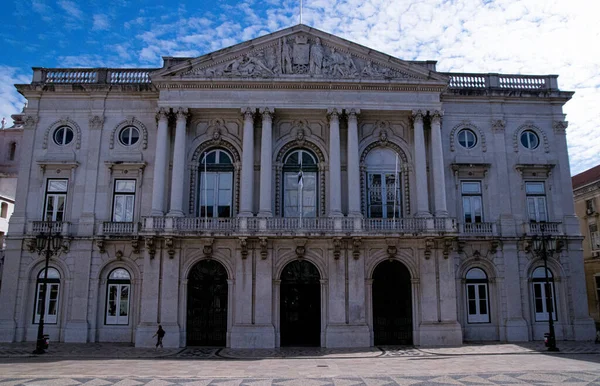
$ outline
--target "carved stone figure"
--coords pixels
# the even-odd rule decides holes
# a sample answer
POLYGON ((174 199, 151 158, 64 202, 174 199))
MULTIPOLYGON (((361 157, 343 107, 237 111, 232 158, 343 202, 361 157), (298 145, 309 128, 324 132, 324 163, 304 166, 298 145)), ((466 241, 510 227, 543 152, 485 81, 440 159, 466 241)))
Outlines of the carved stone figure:
POLYGON ((282 48, 282 66, 283 72, 287 74, 291 74, 293 73, 292 66, 292 61, 291 48, 289 44, 287 43, 286 39, 283 39, 282 48))
POLYGON ((320 39, 316 38, 315 42, 312 46, 310 50, 309 68, 310 74, 320 75, 322 72, 322 66, 324 55, 323 48, 321 45, 320 39))

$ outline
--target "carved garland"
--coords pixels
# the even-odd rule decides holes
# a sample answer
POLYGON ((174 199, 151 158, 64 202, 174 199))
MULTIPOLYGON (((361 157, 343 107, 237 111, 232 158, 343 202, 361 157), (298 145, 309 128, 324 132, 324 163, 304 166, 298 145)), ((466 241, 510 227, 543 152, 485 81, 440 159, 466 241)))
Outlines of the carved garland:
POLYGON ((455 151, 455 137, 458 130, 465 129, 469 129, 477 133, 478 138, 483 152, 487 152, 486 138, 483 132, 479 128, 468 121, 464 121, 453 128, 450 133, 450 151, 453 152, 455 151))
POLYGON ((325 167, 325 158, 319 147, 314 143, 307 140, 303 141, 302 146, 299 146, 298 142, 295 140, 284 145, 280 150, 277 156, 275 166, 276 164, 276 180, 275 211, 275 216, 281 216, 281 191, 282 187, 281 178, 283 163, 283 157, 290 151, 294 149, 303 149, 305 148, 311 150, 317 157, 319 164, 319 193, 320 195, 318 205, 319 203, 319 208, 320 216, 326 216, 326 191, 325 184, 326 184, 324 171, 325 167))
POLYGON ((46 129, 44 136, 42 147, 43 149, 47 149, 48 145, 48 138, 51 132, 52 132, 56 129, 61 126, 67 126, 75 130, 75 148, 80 150, 81 140, 81 130, 79 126, 76 122, 72 120, 68 117, 62 117, 61 119, 55 122, 46 129))
MULTIPOLYGON (((517 152, 519 151, 519 140, 521 135, 523 131, 528 130, 534 131, 538 136, 542 138, 545 153, 549 153, 550 151, 549 142, 546 134, 543 130, 536 126, 534 124, 532 121, 527 121, 517 129, 514 133, 513 137, 513 141, 514 151, 517 152)), ((534 148, 530 150, 535 150, 534 148)))
POLYGON ((235 172, 234 173, 234 201, 235 213, 239 212, 240 171, 241 160, 240 155, 236 147, 231 143, 221 137, 217 140, 213 139, 204 142, 197 147, 194 153, 191 161, 189 165, 190 177, 189 213, 194 215, 196 207, 196 194, 198 178, 198 173, 200 166, 202 154, 206 151, 219 148, 224 148, 232 155, 233 159, 235 172))
POLYGON ((365 174, 366 170, 365 160, 369 152, 375 148, 383 146, 388 146, 398 154, 402 161, 402 167, 401 171, 403 176, 402 186, 403 190, 403 213, 407 216, 411 214, 410 197, 409 168, 408 159, 402 148, 394 142, 386 141, 384 142, 380 141, 373 142, 365 148, 361 155, 360 162, 360 168, 361 172, 360 183, 361 194, 362 198, 361 203, 363 214, 367 214, 367 209, 366 205, 367 201, 366 182, 365 174))
POLYGON ((147 148, 148 138, 148 132, 144 124, 132 116, 121 122, 113 129, 111 133, 110 140, 109 148, 114 149, 115 137, 120 131, 122 129, 127 126, 133 126, 137 128, 142 131, 142 139, 141 143, 143 151, 147 148))

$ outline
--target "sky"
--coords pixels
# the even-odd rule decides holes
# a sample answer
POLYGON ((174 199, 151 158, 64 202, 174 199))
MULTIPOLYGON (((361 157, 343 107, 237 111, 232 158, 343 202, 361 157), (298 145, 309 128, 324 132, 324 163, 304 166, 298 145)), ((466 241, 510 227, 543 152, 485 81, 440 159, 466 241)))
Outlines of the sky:
MULTIPOLYGON (((599 0, 303 0, 302 23, 405 60, 438 60, 437 71, 518 74, 558 74, 559 89, 575 92, 575 96, 563 107, 569 122, 567 133, 572 175, 600 164, 600 43, 599 0)), ((11 125, 10 115, 21 111, 25 100, 14 88, 14 83, 31 83, 32 67, 162 67, 162 56, 198 56, 285 28, 299 23, 300 0, 205 0, 168 2, 117 0, 0 0, 3 11, 0 16, 0 119, 5 116, 11 125)))

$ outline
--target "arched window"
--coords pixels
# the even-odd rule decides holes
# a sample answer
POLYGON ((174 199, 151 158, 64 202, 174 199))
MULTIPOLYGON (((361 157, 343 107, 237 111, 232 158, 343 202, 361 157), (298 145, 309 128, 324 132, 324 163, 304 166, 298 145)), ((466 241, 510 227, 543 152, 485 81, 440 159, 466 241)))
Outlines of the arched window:
POLYGON ((16 142, 12 142, 9 147, 9 160, 11 160, 11 161, 15 159, 16 151, 16 142))
POLYGON ((0 205, 0 218, 7 218, 8 216, 8 203, 4 202, 3 201, 0 205))
POLYGON ((467 312, 467 323, 490 323, 488 280, 486 273, 481 268, 471 268, 466 275, 466 290, 467 312))
MULTIPOLYGON (((55 268, 49 267, 47 275, 47 282, 45 297, 45 303, 44 324, 56 324, 58 319, 59 294, 60 288, 60 274, 55 268)), ((36 289, 36 300, 34 314, 34 324, 40 323, 39 321, 42 309, 43 287, 45 272, 43 268, 37 276, 36 289)))
POLYGON ((233 180, 234 167, 231 155, 223 149, 214 149, 204 153, 200 160, 198 200, 199 213, 196 214, 201 217, 233 217, 233 180))
POLYGON ((130 295, 131 279, 129 272, 122 268, 118 268, 109 273, 107 284, 106 313, 105 324, 110 325, 127 325, 129 322, 130 295))
POLYGON ((547 270, 548 278, 548 285, 546 285, 546 277, 544 271, 544 267, 538 267, 533 271, 532 276, 533 294, 534 298, 535 318, 536 321, 549 321, 548 312, 552 310, 553 319, 557 320, 555 296, 554 281, 552 273, 549 269, 547 270))
POLYGON ((367 207, 367 217, 372 218, 397 218, 402 217, 401 198, 401 194, 400 161, 398 155, 393 150, 385 148, 378 148, 370 151, 365 160, 366 167, 367 207))
POLYGON ((310 151, 303 149, 298 149, 290 152, 284 159, 283 172, 283 217, 316 217, 318 208, 318 191, 317 187, 318 173, 318 165, 316 157, 310 151))

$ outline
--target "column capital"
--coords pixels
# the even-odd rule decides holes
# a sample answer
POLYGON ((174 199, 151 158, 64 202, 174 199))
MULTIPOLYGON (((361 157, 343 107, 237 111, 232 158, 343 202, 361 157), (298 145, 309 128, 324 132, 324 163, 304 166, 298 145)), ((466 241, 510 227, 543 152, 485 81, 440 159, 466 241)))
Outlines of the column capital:
POLYGON ((327 109, 327 115, 330 120, 335 119, 339 120, 339 116, 341 115, 342 111, 342 109, 340 108, 333 107, 327 109))
POLYGON ((416 110, 412 110, 412 117, 414 121, 422 121, 425 114, 423 110, 418 109, 416 110))
POLYGON ((253 118, 256 111, 256 108, 250 107, 242 107, 241 109, 241 113, 244 117, 246 119, 253 118))
POLYGON ((442 110, 435 110, 431 112, 430 113, 432 122, 435 123, 440 123, 442 118, 444 114, 444 111, 442 110))
POLYGON ((166 120, 168 119, 168 112, 167 108, 163 107, 159 107, 156 111, 156 119, 157 121, 166 120))
POLYGON ((271 107, 263 107, 259 109, 259 113, 262 114, 263 118, 263 120, 266 116, 272 118, 275 112, 275 108, 271 107))
POLYGON ((361 111, 360 109, 356 108, 347 108, 349 109, 345 109, 346 114, 349 120, 350 119, 357 119, 357 116, 360 115, 361 111))
POLYGON ((188 108, 180 107, 179 106, 175 112, 174 110, 177 120, 184 119, 185 121, 189 115, 189 113, 188 108))

